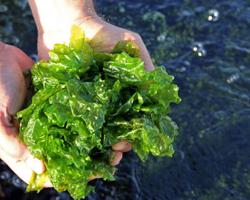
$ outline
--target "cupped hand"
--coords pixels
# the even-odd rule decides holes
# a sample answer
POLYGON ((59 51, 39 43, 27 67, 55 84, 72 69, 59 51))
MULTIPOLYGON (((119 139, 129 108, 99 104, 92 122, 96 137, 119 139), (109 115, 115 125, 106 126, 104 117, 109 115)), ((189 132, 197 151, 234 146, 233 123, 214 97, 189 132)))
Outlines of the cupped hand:
MULTIPOLYGON (((0 100, 1 98, 0 107, 0 157, 24 182, 29 183, 33 173, 40 174, 46 170, 43 162, 33 157, 25 145, 20 140, 18 136, 18 124, 14 118, 14 116, 21 108, 26 98, 27 89, 23 73, 31 68, 33 64, 33 62, 26 54, 16 47, 0 42, 0 100)), ((114 152, 113 160, 111 162, 112 165, 117 165, 122 158, 122 152, 128 151, 131 149, 131 145, 127 141, 123 141, 113 146, 114 152)), ((44 187, 50 187, 53 185, 49 182, 44 183, 44 187)), ((91 180, 98 177, 90 177, 91 180)))
MULTIPOLYGON (((106 22, 101 18, 96 15, 93 16, 83 17, 72 22, 72 26, 74 24, 81 26, 84 31, 86 37, 90 42, 91 46, 97 51, 102 52, 110 52, 119 41, 131 41, 135 42, 138 46, 140 50, 140 56, 144 62, 145 66, 145 69, 149 70, 153 70, 154 66, 151 59, 147 49, 140 35, 134 32, 118 27, 106 22)), ((42 32, 38 34, 38 55, 40 59, 48 59, 48 51, 53 48, 54 44, 59 43, 68 43, 70 39, 70 33, 71 27, 68 26, 64 27, 60 27, 59 29, 55 28, 52 30, 47 30, 46 32, 42 32)))
POLYGON ((42 173, 44 170, 44 164, 39 160, 33 157, 28 150, 26 146, 22 143, 18 137, 18 126, 13 116, 20 110, 24 102, 27 92, 25 79, 22 73, 32 67, 33 61, 23 52, 17 48, 0 42, 0 110, 0 158, 24 181, 28 183, 31 177, 33 172, 38 173, 42 173))

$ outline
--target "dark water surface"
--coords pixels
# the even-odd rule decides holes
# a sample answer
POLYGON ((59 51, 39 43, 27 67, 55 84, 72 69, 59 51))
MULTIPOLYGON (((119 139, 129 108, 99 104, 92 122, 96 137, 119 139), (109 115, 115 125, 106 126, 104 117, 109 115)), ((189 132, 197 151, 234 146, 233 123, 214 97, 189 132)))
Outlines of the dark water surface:
MULTIPOLYGON (((117 175, 117 181, 108 183, 97 180, 97 192, 86 199, 91 200, 250 200, 250 0, 244 0, 156 0, 98 0, 96 6, 99 14, 112 23, 139 32, 142 36, 154 59, 155 63, 166 66, 167 70, 176 77, 176 82, 180 87, 180 95, 183 100, 181 104, 173 107, 171 116, 178 124, 180 128, 180 134, 176 142, 176 153, 173 159, 165 158, 151 158, 147 163, 141 163, 132 152, 126 155, 119 167, 117 175)), ((0 39, 18 46, 31 55, 36 53, 36 32, 33 20, 25 0, 0 0, 0 39)), ((44 190, 38 195, 34 193, 24 194, 25 185, 9 171, 4 164, 0 162, 0 199, 38 199, 63 200, 70 199, 66 193, 57 194, 54 190, 44 190)))

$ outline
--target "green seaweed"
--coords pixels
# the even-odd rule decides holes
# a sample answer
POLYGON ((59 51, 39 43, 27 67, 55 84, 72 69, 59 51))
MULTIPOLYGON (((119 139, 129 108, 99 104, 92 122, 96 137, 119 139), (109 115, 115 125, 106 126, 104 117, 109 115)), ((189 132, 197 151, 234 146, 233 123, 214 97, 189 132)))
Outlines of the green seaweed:
MULTIPOLYGON (((73 26, 71 39, 69 45, 61 44, 56 44, 49 53, 50 57, 49 61, 41 61, 35 64, 32 70, 32 78, 36 93, 32 98, 32 102, 28 107, 17 114, 20 121, 20 137, 36 157, 43 160, 46 166, 46 175, 51 181, 57 191, 68 191, 74 199, 81 199, 93 191, 93 187, 88 185, 89 178, 97 176, 107 180, 114 180, 115 168, 110 165, 111 153, 111 145, 126 139, 131 143, 136 154, 144 161, 151 155, 156 156, 172 156, 174 152, 173 147, 173 142, 177 134, 177 126, 168 116, 170 103, 179 103, 178 87, 172 82, 174 78, 167 73, 163 67, 158 67, 150 72, 145 70, 143 61, 139 57, 139 50, 130 42, 119 42, 111 54, 96 53, 85 40, 82 30, 78 26, 73 26)), ((31 181, 28 190, 41 189, 42 181, 48 180, 42 176, 35 176, 31 181)))

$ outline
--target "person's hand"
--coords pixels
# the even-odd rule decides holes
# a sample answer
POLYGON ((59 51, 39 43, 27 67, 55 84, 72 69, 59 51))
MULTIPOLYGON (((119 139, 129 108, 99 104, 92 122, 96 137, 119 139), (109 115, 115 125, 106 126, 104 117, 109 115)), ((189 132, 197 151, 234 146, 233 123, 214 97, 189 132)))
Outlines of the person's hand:
MULTIPOLYGON (((102 52, 107 52, 111 51, 118 41, 125 40, 132 40, 136 42, 145 52, 143 55, 147 61, 148 55, 143 43, 139 35, 118 27, 109 24, 97 17, 95 18, 91 17, 85 20, 83 19, 77 22, 83 29, 85 33, 86 38, 91 41, 91 46, 95 49, 102 52)), ((38 35, 38 53, 39 59, 47 60, 49 58, 48 54, 49 50, 53 48, 54 44, 59 43, 67 43, 70 38, 70 29, 65 29, 65 31, 52 32, 44 33, 38 35)), ((130 151, 132 147, 127 141, 121 141, 113 146, 113 161, 110 163, 114 166, 118 164, 122 158, 124 152, 130 151)), ((148 69, 152 69, 152 63, 149 62, 148 69)))
POLYGON ((28 183, 31 177, 33 172, 40 174, 44 171, 44 166, 42 162, 32 156, 24 144, 20 140, 18 137, 18 124, 15 120, 13 116, 20 110, 24 102, 27 92, 25 80, 23 74, 24 71, 32 67, 33 61, 23 52, 17 48, 0 42, 0 158, 24 181, 28 183))
MULTIPOLYGON (((145 64, 145 68, 148 70, 153 70, 154 68, 152 61, 140 35, 131 31, 115 26, 105 21, 96 15, 91 16, 83 17, 72 22, 72 25, 75 24, 79 25, 84 31, 86 37, 90 42, 91 46, 97 51, 104 52, 110 52, 119 41, 127 41, 127 40, 135 42, 138 46, 140 50, 141 57, 145 64)), ((55 30, 49 30, 45 32, 38 34, 38 55, 40 59, 48 59, 48 53, 49 49, 52 49, 55 43, 67 43, 70 38, 70 27, 64 27, 66 28, 55 30)))
MULTIPOLYGON (((38 32, 38 55, 39 59, 47 60, 49 58, 48 51, 53 48, 56 43, 68 43, 70 40, 71 27, 75 24, 81 26, 85 34, 86 38, 90 41, 91 46, 97 51, 104 52, 110 52, 119 41, 127 40, 134 41, 140 49, 141 57, 144 61, 146 70, 153 70, 154 68, 151 58, 140 36, 136 33, 113 25, 106 22, 98 16, 95 12, 92 0, 29 0, 29 2, 36 24, 38 32)), ((113 145, 114 154, 112 164, 117 166, 122 158, 124 152, 130 151, 132 147, 126 140, 113 145)))
MULTIPOLYGON (((132 32, 115 26, 108 23, 104 21, 100 18, 96 16, 94 17, 90 17, 81 19, 71 25, 76 24, 80 25, 83 29, 85 33, 86 38, 90 41, 91 46, 98 51, 103 52, 110 52, 119 41, 126 40, 131 40, 135 42, 140 48, 141 52, 141 57, 145 60, 146 68, 149 70, 153 69, 153 65, 145 46, 141 38, 138 34, 132 32)), ((59 43, 67 43, 70 39, 70 29, 65 28, 64 31, 58 31, 45 32, 38 35, 38 55, 40 59, 48 60, 48 51, 53 48, 54 44, 59 43)), ((122 159, 123 153, 131 150, 131 145, 126 141, 121 141, 113 146, 114 153, 113 160, 111 164, 115 165, 119 164, 120 160, 122 159)))

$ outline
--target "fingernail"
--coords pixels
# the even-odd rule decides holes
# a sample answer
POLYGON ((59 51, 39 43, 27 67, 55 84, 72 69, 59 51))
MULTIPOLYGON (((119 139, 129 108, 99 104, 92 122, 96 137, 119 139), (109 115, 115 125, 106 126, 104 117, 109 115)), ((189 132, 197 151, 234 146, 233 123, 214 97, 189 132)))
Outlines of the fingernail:
POLYGON ((33 157, 34 156, 29 156, 26 160, 27 165, 35 172, 38 174, 40 174, 44 172, 45 168, 45 167, 42 161, 38 159, 33 157))

